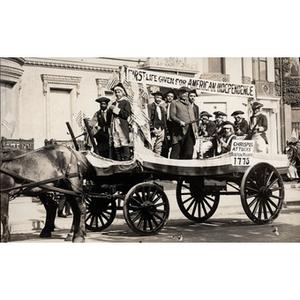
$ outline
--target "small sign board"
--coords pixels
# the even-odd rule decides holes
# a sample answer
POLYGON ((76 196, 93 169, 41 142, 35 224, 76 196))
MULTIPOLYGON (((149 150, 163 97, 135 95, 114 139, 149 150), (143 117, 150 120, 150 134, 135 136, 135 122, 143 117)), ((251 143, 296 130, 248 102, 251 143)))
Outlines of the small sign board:
POLYGON ((231 159, 231 163, 232 165, 241 166, 247 166, 252 164, 253 151, 254 147, 254 140, 233 140, 231 146, 231 153, 230 151, 231 159))

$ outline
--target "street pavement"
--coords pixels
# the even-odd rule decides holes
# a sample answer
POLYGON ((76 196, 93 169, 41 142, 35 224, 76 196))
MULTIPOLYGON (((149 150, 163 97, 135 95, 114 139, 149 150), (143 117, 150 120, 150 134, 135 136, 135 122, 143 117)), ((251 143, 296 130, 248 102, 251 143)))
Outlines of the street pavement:
MULTIPOLYGON (((188 242, 186 243, 213 242, 300 242, 300 184, 295 184, 289 183, 285 184, 285 205, 280 215, 272 224, 262 225, 258 225, 252 222, 246 215, 243 210, 239 196, 222 196, 217 210, 213 216, 205 223, 196 223, 187 219, 181 212, 178 207, 175 194, 176 186, 169 183, 168 187, 165 191, 170 201, 170 215, 166 225, 157 235, 151 236, 140 236, 131 231, 124 219, 122 211, 118 211, 115 219, 112 225, 102 232, 92 232, 87 230, 85 243, 169 243, 188 242)), ((55 224, 56 228, 51 238, 41 239, 39 234, 44 225, 45 217, 45 211, 43 206, 36 198, 26 197, 20 197, 10 202, 10 209, 9 214, 10 218, 11 238, 11 243, 69 243, 64 241, 71 227, 72 221, 72 215, 67 218, 56 218, 55 224)))

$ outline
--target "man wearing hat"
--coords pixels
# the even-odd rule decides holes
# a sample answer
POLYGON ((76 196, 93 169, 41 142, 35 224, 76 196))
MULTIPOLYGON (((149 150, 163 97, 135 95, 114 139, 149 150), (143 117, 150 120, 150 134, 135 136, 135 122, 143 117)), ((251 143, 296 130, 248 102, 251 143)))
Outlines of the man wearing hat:
POLYGON ((253 136, 250 139, 255 140, 254 151, 255 152, 262 152, 266 153, 267 152, 267 148, 268 140, 267 142, 266 132, 268 128, 268 124, 267 117, 260 112, 260 108, 264 105, 258 102, 254 102, 252 105, 252 116, 250 117, 249 128, 249 134, 253 136))
POLYGON ((95 100, 95 101, 99 103, 100 105, 100 110, 97 111, 94 115, 89 124, 92 128, 91 131, 93 135, 97 142, 97 148, 100 156, 102 156, 108 158, 109 156, 109 131, 111 120, 111 116, 112 116, 111 112, 107 108, 108 104, 110 101, 110 99, 106 97, 101 97, 95 100))
POLYGON ((234 123, 235 133, 238 136, 242 136, 247 134, 248 132, 248 124, 247 120, 243 117, 244 112, 239 110, 238 110, 236 111, 235 111, 231 114, 235 119, 234 123))
POLYGON ((162 153, 160 154, 164 157, 168 158, 169 154, 169 151, 172 146, 171 135, 172 137, 172 121, 170 117, 170 107, 172 102, 177 99, 177 96, 173 88, 163 94, 165 102, 160 105, 165 109, 166 123, 167 127, 165 133, 165 138, 163 144, 162 153))
POLYGON ((227 116, 224 112, 218 111, 217 111, 213 113, 215 115, 216 131, 217 134, 221 134, 223 127, 222 127, 224 122, 224 118, 227 116))
POLYGON ((127 92, 121 82, 111 89, 115 92, 116 100, 109 108, 112 114, 111 131, 113 145, 115 153, 115 160, 130 160, 130 151, 129 147, 130 141, 129 134, 130 130, 129 127, 128 118, 131 114, 131 106, 129 101, 127 98, 127 92))
MULTIPOLYGON (((216 132, 216 123, 208 119, 213 116, 206 111, 203 111, 200 113, 201 123, 199 127, 199 136, 201 136, 207 138, 211 138, 216 132)), ((203 141, 201 147, 201 151, 202 155, 200 155, 204 158, 212 157, 214 153, 213 152, 213 144, 212 140, 206 139, 208 140, 203 141)))
POLYGON ((192 159, 193 155, 194 149, 197 133, 197 126, 195 122, 195 116, 193 108, 191 104, 188 99, 188 95, 190 91, 190 89, 186 87, 181 87, 177 92, 180 99, 171 103, 170 112, 170 117, 173 123, 172 138, 172 149, 171 153, 170 158, 177 159, 192 159))
POLYGON ((229 152, 231 149, 231 145, 233 140, 236 139, 236 135, 234 133, 234 126, 231 122, 227 121, 226 120, 223 124, 223 132, 220 138, 219 139, 220 149, 218 149, 217 153, 219 154, 223 154, 229 152))
POLYGON ((150 94, 154 96, 154 102, 148 105, 148 114, 150 121, 150 128, 151 136, 152 148, 153 152, 157 154, 157 155, 161 155, 163 143, 164 142, 166 126, 166 114, 164 109, 161 105, 163 100, 163 94, 158 91, 150 94))

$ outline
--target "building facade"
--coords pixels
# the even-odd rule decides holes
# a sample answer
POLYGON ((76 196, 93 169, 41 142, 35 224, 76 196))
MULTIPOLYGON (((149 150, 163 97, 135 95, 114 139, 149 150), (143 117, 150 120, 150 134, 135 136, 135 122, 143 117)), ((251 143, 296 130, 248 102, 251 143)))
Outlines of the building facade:
MULTIPOLYGON (((233 121, 231 113, 236 110, 241 110, 245 112, 245 118, 249 119, 251 113, 250 104, 254 101, 260 101, 263 105, 262 112, 268 117, 269 127, 267 133, 270 153, 281 153, 285 137, 282 128, 284 124, 282 105, 282 99, 275 88, 275 58, 268 58, 164 58, 40 58, 1 58, 1 137, 10 138, 34 139, 34 148, 43 147, 45 139, 70 140, 65 122, 70 122, 76 136, 80 134, 81 130, 76 122, 76 118, 80 112, 91 118, 100 105, 94 101, 100 96, 107 96, 113 98, 111 92, 105 89, 106 83, 113 73, 119 71, 119 67, 123 65, 134 68, 159 72, 163 73, 236 84, 255 84, 255 98, 212 94, 201 92, 196 101, 200 108, 200 111, 205 110, 211 113, 217 110, 225 111, 228 120, 233 121)), ((148 86, 148 93, 158 90, 165 92, 167 88, 154 86, 148 86)))

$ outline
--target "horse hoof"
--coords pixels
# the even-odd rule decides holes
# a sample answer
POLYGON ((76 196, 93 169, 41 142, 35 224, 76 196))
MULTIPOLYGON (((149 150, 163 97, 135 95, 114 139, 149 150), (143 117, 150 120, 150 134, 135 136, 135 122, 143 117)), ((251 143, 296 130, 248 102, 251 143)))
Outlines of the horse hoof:
POLYGON ((70 234, 69 233, 65 239, 65 241, 72 241, 72 235, 70 234))
POLYGON ((39 236, 41 237, 39 238, 47 238, 51 237, 51 232, 44 232, 42 231, 39 236))
POLYGON ((82 237, 75 237, 73 241, 75 243, 84 243, 85 241, 86 240, 82 237))

